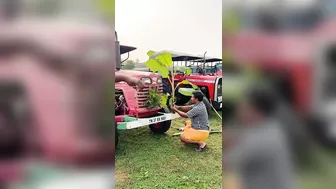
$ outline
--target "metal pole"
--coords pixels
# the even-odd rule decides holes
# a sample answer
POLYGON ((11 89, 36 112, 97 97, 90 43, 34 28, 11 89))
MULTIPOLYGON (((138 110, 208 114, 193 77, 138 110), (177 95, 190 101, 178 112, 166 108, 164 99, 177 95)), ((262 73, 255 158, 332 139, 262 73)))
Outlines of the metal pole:
POLYGON ((205 64, 206 62, 205 57, 207 53, 207 50, 204 54, 204 60, 203 69, 205 69, 205 64))

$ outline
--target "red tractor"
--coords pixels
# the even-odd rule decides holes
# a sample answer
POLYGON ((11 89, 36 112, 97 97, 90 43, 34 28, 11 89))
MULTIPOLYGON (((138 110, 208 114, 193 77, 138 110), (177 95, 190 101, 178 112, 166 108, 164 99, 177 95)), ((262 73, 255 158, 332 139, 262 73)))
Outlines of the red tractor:
MULTIPOLYGON (((179 118, 178 114, 169 113, 169 109, 159 106, 151 108, 146 103, 149 99, 149 94, 150 90, 155 90, 156 93, 161 94, 168 92, 164 89, 162 77, 158 74, 150 72, 129 70, 121 70, 122 62, 127 60, 121 61, 121 55, 128 53, 136 49, 135 47, 120 45, 118 40, 116 37, 116 48, 120 50, 117 54, 116 69, 119 74, 123 74, 131 76, 139 79, 145 84, 145 88, 138 92, 135 87, 131 86, 124 82, 115 83, 115 119, 117 126, 117 130, 124 130, 133 129, 145 126, 149 126, 149 127, 153 133, 162 134, 169 130, 171 124, 171 120, 179 118)), ((118 132, 116 132, 116 136, 118 136, 118 132)))
POLYGON ((112 115, 113 105, 105 93, 113 83, 111 70, 114 59, 114 35, 114 28, 102 21, 99 12, 91 0, 82 0, 73 7, 69 0, 63 0, 19 1, 9 0, 2 1, 0 13, 1 17, 0 48, 0 188, 14 187, 48 188, 50 186, 57 188, 111 188, 113 184, 114 148, 114 119, 112 115), (94 173, 91 168, 97 168, 94 173), (52 6, 51 10, 45 9, 52 6), (50 6, 40 6, 42 4, 50 6))
MULTIPOLYGON (((203 93, 212 104, 213 107, 217 110, 222 109, 222 62, 221 64, 222 59, 216 58, 207 58, 205 59, 199 56, 193 56, 184 54, 172 53, 174 65, 181 65, 190 69, 191 73, 189 75, 185 72, 181 73, 177 72, 174 77, 175 81, 174 80, 175 86, 180 82, 184 80, 188 80, 193 84, 197 85, 203 93)), ((187 103, 190 99, 190 95, 186 95, 186 93, 181 92, 176 95, 177 104, 183 104, 187 103)), ((192 87, 189 85, 181 85, 175 90, 179 91, 188 90, 192 87)))
POLYGON ((261 10, 250 8, 242 9, 242 12, 238 12, 242 29, 231 35, 223 36, 223 52, 227 52, 231 54, 235 62, 244 65, 252 65, 257 68, 265 75, 267 79, 277 90, 282 96, 300 116, 311 123, 309 130, 320 140, 329 144, 336 144, 336 124, 335 120, 336 114, 336 94, 335 90, 336 74, 336 21, 335 14, 336 6, 335 1, 324 0, 322 1, 317 1, 312 6, 303 8, 297 7, 297 10, 285 9, 279 9, 271 11, 267 8, 261 10), (276 11, 284 11, 280 13, 276 11))

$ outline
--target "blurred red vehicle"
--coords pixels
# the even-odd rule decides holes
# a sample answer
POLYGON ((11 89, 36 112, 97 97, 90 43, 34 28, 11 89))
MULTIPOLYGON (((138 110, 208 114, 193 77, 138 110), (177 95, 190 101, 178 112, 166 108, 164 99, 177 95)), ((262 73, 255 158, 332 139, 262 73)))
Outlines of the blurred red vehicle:
POLYGON ((306 118, 311 124, 309 128, 316 137, 326 144, 336 144, 336 89, 335 91, 336 73, 336 5, 335 1, 325 0, 317 1, 310 6, 302 7, 292 7, 280 9, 255 9, 251 8, 241 9, 238 13, 241 19, 241 30, 231 35, 223 35, 223 50, 233 55, 235 62, 244 65, 248 64, 255 66, 262 71, 268 81, 273 84, 278 91, 282 96, 296 111, 300 117, 306 118))
MULTIPOLYGON (((112 112, 114 105, 109 99, 106 91, 113 90, 113 83, 111 71, 114 59, 114 28, 103 21, 100 12, 92 0, 70 1, 66 0, 16 1, 3 1, 1 12, 0 49, 0 148, 0 183, 4 186, 21 183, 26 184, 35 178, 29 178, 36 173, 29 168, 38 169, 39 162, 43 162, 51 167, 58 165, 80 166, 81 174, 89 170, 88 165, 97 166, 108 166, 109 182, 113 182, 114 150, 114 118, 112 112), (29 166, 33 161, 38 162, 37 166, 29 166)), ((63 173, 69 178, 74 180, 79 175, 64 168, 63 173)), ((43 176, 47 177, 52 175, 51 171, 46 171, 43 176)), ((39 188, 36 183, 32 188, 39 188)), ((63 183, 59 179, 56 183, 63 183)))

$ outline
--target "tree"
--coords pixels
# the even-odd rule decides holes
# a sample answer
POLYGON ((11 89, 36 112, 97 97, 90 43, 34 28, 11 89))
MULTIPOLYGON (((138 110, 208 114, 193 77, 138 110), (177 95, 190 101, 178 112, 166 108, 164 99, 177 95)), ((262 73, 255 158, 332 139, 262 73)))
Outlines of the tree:
POLYGON ((134 69, 135 67, 135 62, 132 60, 127 60, 123 67, 123 69, 130 70, 134 69))

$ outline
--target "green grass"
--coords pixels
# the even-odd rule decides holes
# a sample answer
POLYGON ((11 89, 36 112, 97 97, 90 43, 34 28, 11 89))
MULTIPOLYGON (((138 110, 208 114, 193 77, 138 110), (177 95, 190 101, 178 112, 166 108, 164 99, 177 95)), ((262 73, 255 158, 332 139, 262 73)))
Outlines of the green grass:
MULTIPOLYGON (((178 140, 178 137, 171 136, 178 131, 175 128, 183 127, 185 119, 180 118, 173 121, 171 129, 164 135, 155 135, 151 133, 148 127, 120 132, 120 138, 118 148, 116 155, 116 188, 119 189, 206 189, 220 189, 222 181, 222 138, 220 133, 215 133, 210 135, 207 141, 208 147, 206 151, 200 153, 194 151, 195 146, 191 146, 185 145, 178 140)), ((212 129, 221 129, 222 123, 215 113, 212 111, 210 122, 212 129)))
POLYGON ((328 151, 327 150, 318 148, 319 149, 314 149, 314 161, 308 170, 301 171, 298 186, 303 189, 311 189, 324 188, 329 189, 334 188, 335 183, 336 179, 336 153, 328 151))

